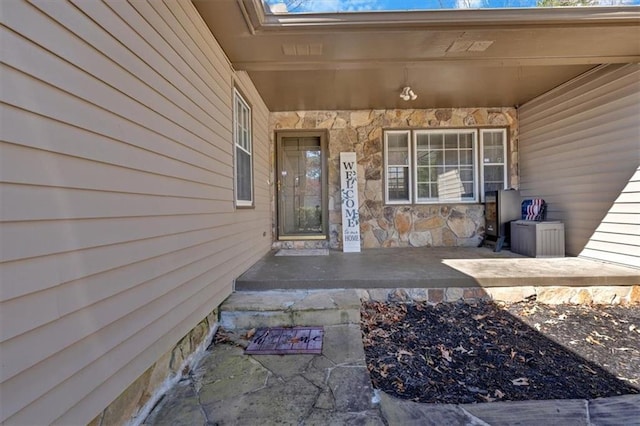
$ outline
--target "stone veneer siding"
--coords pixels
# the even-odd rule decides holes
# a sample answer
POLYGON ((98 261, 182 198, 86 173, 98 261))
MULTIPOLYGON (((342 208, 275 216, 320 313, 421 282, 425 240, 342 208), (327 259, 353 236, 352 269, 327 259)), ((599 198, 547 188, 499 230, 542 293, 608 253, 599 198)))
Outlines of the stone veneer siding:
POLYGON ((188 333, 171 349, 162 356, 138 378, 95 418, 90 422, 89 426, 112 426, 134 423, 136 419, 140 424, 144 419, 138 418, 147 414, 143 412, 143 408, 153 408, 147 407, 153 396, 158 397, 157 393, 168 380, 188 374, 193 366, 189 365, 190 359, 198 349, 204 350, 207 338, 212 334, 214 328, 217 324, 218 310, 216 309, 205 318, 188 333))
MULTIPOLYGON (((358 164, 359 209, 362 244, 363 248, 422 246, 476 246, 481 242, 484 232, 484 206, 477 203, 401 205, 385 205, 383 191, 384 168, 383 155, 383 130, 398 129, 410 129, 502 127, 507 128, 510 187, 518 187, 518 136, 517 113, 516 108, 454 108, 450 109, 427 109, 275 112, 270 114, 271 153, 272 165, 275 165, 275 132, 279 130, 329 129, 328 146, 329 248, 341 248, 341 213, 339 167, 339 152, 356 152, 358 164)), ((327 242, 300 241, 274 242, 274 248, 313 248, 327 246, 327 242)), ((272 194, 272 205, 275 213, 275 194, 272 194)), ((274 236, 276 226, 274 213, 274 236)))

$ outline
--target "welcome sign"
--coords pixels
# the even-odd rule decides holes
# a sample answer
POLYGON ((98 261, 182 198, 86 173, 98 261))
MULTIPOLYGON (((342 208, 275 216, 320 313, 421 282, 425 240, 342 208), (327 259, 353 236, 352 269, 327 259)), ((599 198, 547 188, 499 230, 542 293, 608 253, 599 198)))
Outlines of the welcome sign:
POLYGON ((358 208, 359 204, 358 199, 357 174, 356 152, 342 152, 340 155, 341 196, 342 212, 342 228, 343 252, 360 252, 360 233, 358 208))

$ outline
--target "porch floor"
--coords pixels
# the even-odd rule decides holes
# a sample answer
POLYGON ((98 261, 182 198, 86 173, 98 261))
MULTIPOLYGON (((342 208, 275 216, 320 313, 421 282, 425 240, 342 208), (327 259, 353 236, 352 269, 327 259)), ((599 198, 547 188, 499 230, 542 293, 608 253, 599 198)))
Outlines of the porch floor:
POLYGON ((554 258, 529 258, 504 250, 496 253, 491 248, 435 248, 413 248, 368 249, 358 253, 345 253, 332 249, 327 256, 275 256, 275 251, 266 255, 236 280, 236 291, 252 291, 282 289, 374 288, 435 288, 468 287, 559 286, 627 286, 640 284, 640 270, 576 257, 554 258))

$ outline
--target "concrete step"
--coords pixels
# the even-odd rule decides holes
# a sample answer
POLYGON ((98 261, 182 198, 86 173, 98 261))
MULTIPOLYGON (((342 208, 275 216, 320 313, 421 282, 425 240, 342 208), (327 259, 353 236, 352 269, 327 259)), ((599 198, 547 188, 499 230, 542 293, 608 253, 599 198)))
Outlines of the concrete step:
POLYGON ((260 291, 236 291, 220 307, 220 325, 228 330, 234 330, 264 327, 289 326, 324 326, 344 324, 360 324, 360 297, 355 289, 332 289, 330 290, 282 290, 260 291))

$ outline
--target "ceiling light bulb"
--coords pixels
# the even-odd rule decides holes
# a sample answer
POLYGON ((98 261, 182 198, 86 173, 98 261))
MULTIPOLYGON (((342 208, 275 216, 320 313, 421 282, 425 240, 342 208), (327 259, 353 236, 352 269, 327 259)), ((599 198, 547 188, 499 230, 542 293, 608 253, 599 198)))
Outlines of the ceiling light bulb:
POLYGON ((409 92, 410 98, 411 100, 415 100, 417 99, 417 95, 412 91, 414 90, 410 90, 409 92))

